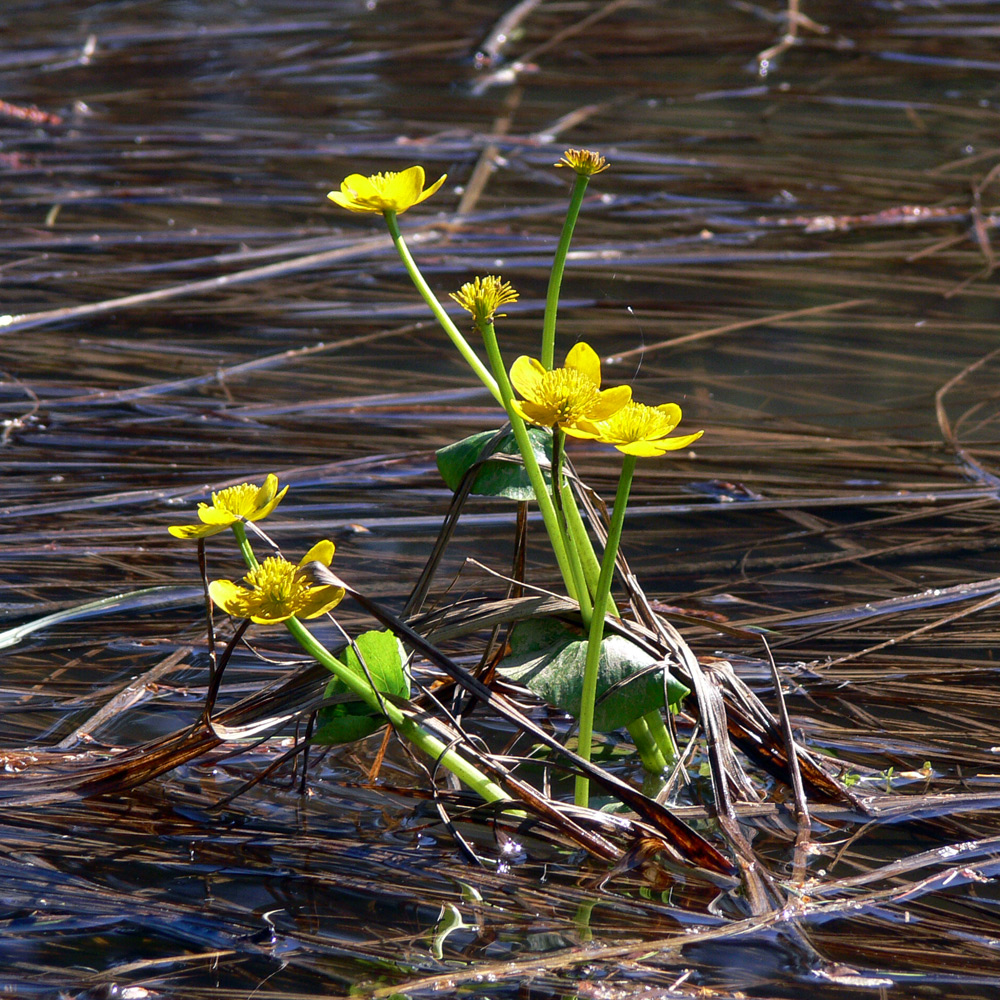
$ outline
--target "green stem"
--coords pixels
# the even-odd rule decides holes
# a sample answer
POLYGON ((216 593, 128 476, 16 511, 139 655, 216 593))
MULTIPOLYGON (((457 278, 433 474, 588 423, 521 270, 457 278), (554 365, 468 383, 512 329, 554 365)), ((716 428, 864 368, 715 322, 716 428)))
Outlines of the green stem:
POLYGON ((651 730, 648 723, 649 719, 648 715, 639 718, 628 724, 627 729, 636 747, 645 770, 653 774, 662 774, 667 766, 667 761, 663 754, 655 734, 651 730))
MULTIPOLYGON (((502 788, 440 740, 427 732, 387 699, 378 695, 366 677, 360 676, 334 657, 297 618, 293 617, 285 622, 286 628, 304 650, 329 670, 348 688, 375 711, 386 717, 400 735, 422 750, 428 757, 439 762, 486 801, 506 801, 510 798, 502 788)), ((255 568, 258 562, 248 541, 244 524, 238 521, 231 526, 248 567, 255 568)))
POLYGON ((573 536, 568 530, 562 502, 564 485, 562 472, 565 443, 565 433, 557 425, 553 430, 552 493, 552 502, 557 516, 560 532, 565 541, 575 590, 580 607, 584 625, 589 628, 593 606, 590 586, 587 582, 581 558, 573 536))
POLYGON ((549 280, 543 324, 541 362, 546 369, 553 369, 556 317, 566 259, 576 223, 590 176, 577 174, 575 183, 559 242, 555 254, 549 280))
POLYGON ((512 407, 513 391, 504 364, 493 323, 484 321, 479 327, 490 363, 495 373, 502 404, 506 412, 527 473, 531 484, 565 585, 570 596, 577 599, 578 593, 574 583, 574 577, 565 539, 528 434, 527 428, 523 420, 512 407))
POLYGON ((662 773, 662 770, 676 764, 680 756, 678 749, 669 729, 666 725, 660 710, 654 710, 643 717, 647 725, 649 732, 656 743, 664 760, 664 764, 657 773, 662 773))
POLYGON ((448 315, 420 272, 404 241, 394 212, 385 211, 384 218, 398 253, 413 283, 452 342, 477 376, 502 406, 503 401, 496 381, 448 315))
MULTIPOLYGON (((604 622, 629 495, 636 462, 636 456, 625 455, 621 472, 606 543, 590 626, 581 700, 581 708, 579 722, 579 754, 590 761, 594 711, 601 649, 603 638, 604 622)), ((577 805, 585 807, 589 805, 589 780, 583 777, 577 777, 575 787, 575 801, 577 805)))
MULTIPOLYGON (((592 599, 596 595, 600 572, 600 563, 596 556, 592 542, 577 505, 575 494, 568 483, 564 483, 562 495, 562 509, 566 524, 576 550, 579 553, 587 586, 592 599)), ((617 618, 621 617, 617 605, 609 595, 606 612, 617 618)))
POLYGON ((258 562, 248 540, 245 527, 243 522, 235 522, 231 527, 240 547, 243 557, 247 565, 250 569, 254 569, 260 566, 258 562))

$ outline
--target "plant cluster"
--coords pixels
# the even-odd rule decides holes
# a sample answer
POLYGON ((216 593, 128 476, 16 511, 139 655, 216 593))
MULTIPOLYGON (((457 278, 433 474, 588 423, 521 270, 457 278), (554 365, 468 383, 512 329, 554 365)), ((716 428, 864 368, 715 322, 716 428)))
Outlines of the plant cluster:
MULTIPOLYGON (((486 357, 485 363, 430 288, 408 250, 397 217, 430 197, 444 184, 444 175, 428 187, 423 167, 347 178, 327 197, 350 212, 381 214, 408 274, 452 343, 501 408, 506 425, 465 439, 438 452, 438 464, 447 485, 482 494, 532 499, 538 505, 569 602, 578 613, 578 624, 549 616, 518 621, 509 636, 509 653, 498 668, 506 678, 522 683, 578 720, 579 761, 590 762, 594 731, 627 727, 648 770, 661 772, 678 760, 667 713, 689 692, 654 656, 624 635, 611 591, 636 461, 689 447, 703 432, 673 435, 683 416, 677 403, 647 405, 634 399, 631 386, 604 386, 598 354, 585 341, 571 345, 561 366, 554 365, 558 301, 568 249, 590 178, 609 167, 604 157, 592 151, 569 149, 555 166, 571 168, 576 178, 550 276, 538 358, 522 356, 507 364, 495 326, 504 308, 517 302, 518 292, 499 275, 476 276, 450 296, 470 316, 486 357), (612 446, 623 456, 618 487, 608 524, 596 532, 606 537, 599 558, 567 472, 566 438, 588 439, 612 446), (515 461, 497 461, 498 453, 515 461)), ((406 647, 426 649, 408 627, 383 614, 391 628, 355 637, 344 656, 334 656, 302 623, 330 612, 348 594, 360 597, 330 570, 335 545, 322 539, 296 564, 275 553, 258 562, 246 528, 269 542, 256 523, 271 514, 287 492, 271 474, 262 485, 244 484, 213 494, 211 504, 200 504, 197 524, 170 527, 173 536, 199 541, 231 527, 249 569, 243 582, 212 580, 207 591, 215 605, 236 619, 266 625, 283 624, 304 650, 333 673, 315 739, 329 743, 360 738, 388 722, 398 733, 490 801, 507 799, 505 789, 411 709, 406 647)), ((577 767, 575 804, 589 805, 589 767, 577 767)))

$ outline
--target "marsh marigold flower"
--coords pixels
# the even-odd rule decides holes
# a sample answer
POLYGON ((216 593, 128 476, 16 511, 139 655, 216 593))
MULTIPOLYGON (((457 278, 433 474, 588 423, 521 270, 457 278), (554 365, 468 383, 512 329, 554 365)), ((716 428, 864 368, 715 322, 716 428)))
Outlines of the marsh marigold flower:
POLYGON ((428 188, 424 188, 425 172, 422 166, 413 166, 401 172, 386 172, 368 176, 357 174, 350 175, 342 182, 340 191, 330 191, 327 197, 345 209, 360 213, 380 213, 393 212, 397 215, 422 202, 435 193, 445 181, 447 175, 442 176, 428 188))
POLYGON ((278 478, 270 473, 262 486, 246 483, 213 492, 211 504, 199 503, 197 513, 201 524, 172 526, 168 528, 170 534, 180 539, 194 539, 208 537, 224 530, 236 522, 261 520, 272 512, 287 492, 288 485, 278 492, 278 478))
POLYGON ((448 293, 460 306, 471 314, 476 325, 492 323, 496 315, 506 315, 497 311, 503 306, 516 302, 519 294, 508 282, 504 282, 499 276, 488 275, 482 278, 476 277, 473 282, 466 283, 456 293, 448 293))
POLYGON ((594 350, 584 342, 579 342, 568 352, 564 367, 548 370, 537 360, 521 355, 510 369, 511 384, 524 399, 511 402, 515 410, 524 420, 543 426, 559 426, 568 434, 576 437, 591 438, 596 436, 595 423, 609 418, 630 401, 631 387, 621 386, 601 391, 600 359, 594 350))
POLYGON ((317 561, 326 566, 330 566, 335 550, 334 542, 325 539, 312 547, 297 566, 282 557, 269 557, 245 575, 246 588, 229 580, 213 580, 209 587, 210 596, 216 605, 235 618, 249 618, 254 622, 262 624, 278 624, 294 616, 305 619, 316 618, 338 605, 346 593, 343 588, 331 585, 314 585, 306 569, 311 562, 317 561))
POLYGON ((555 167, 569 167, 579 175, 588 177, 608 169, 609 165, 604 156, 594 151, 583 149, 567 149, 563 154, 559 162, 555 163, 555 167))
POLYGON ((678 404, 668 403, 654 407, 631 401, 611 417, 595 424, 596 436, 598 440, 612 445, 625 454, 642 457, 660 456, 669 451, 685 448, 702 436, 703 431, 673 438, 667 437, 681 421, 682 412, 678 404))

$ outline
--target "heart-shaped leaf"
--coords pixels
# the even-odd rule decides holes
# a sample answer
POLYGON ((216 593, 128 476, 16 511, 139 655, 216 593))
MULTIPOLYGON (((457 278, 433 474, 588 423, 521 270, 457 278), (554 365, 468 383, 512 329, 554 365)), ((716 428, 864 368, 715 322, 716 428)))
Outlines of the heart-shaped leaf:
MULTIPOLYGON (((396 636, 387 631, 369 631, 358 636, 355 641, 360 650, 373 682, 379 691, 405 698, 409 698, 409 683, 403 668, 403 648, 396 636)), ((318 726, 314 736, 315 742, 323 744, 336 744, 357 741, 378 730, 384 723, 384 718, 362 700, 348 700, 322 708, 319 713, 318 726)), ((364 677, 364 670, 353 648, 348 646, 341 660, 349 669, 364 677)), ((331 698, 347 694, 350 690, 335 676, 327 685, 324 697, 331 698)))
MULTIPOLYGON (((509 458, 488 458, 483 462, 473 481, 471 492, 476 495, 501 496, 520 501, 532 499, 534 494, 524 467, 520 460, 509 458)), ((484 449, 496 437, 497 431, 485 431, 473 435, 438 450, 436 454, 438 469, 446 484, 454 491, 459 488, 467 472, 479 459, 484 449)), ((528 427, 528 434, 534 453, 548 483, 552 452, 552 435, 547 429, 528 427)), ((490 454, 496 455, 519 456, 519 450, 512 432, 508 431, 490 454)))
MULTIPOLYGON (((549 704, 578 717, 580 709, 588 642, 580 633, 556 619, 544 618, 524 621, 515 626, 510 642, 511 652, 500 664, 499 671, 507 679, 524 685, 549 704)), ((690 693, 688 688, 671 676, 664 661, 660 661, 623 636, 609 635, 603 639, 599 666, 594 723, 595 731, 606 732, 625 726, 646 714, 665 707, 664 686, 670 705, 679 702, 690 693)))

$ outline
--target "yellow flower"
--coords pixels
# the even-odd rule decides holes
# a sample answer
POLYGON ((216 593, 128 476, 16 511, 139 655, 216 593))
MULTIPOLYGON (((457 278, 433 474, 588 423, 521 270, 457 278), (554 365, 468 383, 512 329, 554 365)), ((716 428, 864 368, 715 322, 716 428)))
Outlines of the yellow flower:
POLYGON ((499 276, 489 275, 483 278, 476 277, 473 282, 466 283, 455 293, 450 293, 451 298, 472 315, 476 326, 492 322, 500 307, 517 301, 518 293, 508 282, 504 282, 499 276))
POLYGON ((287 492, 288 485, 278 493, 278 478, 273 474, 268 474, 262 487, 246 483, 224 489, 212 494, 212 504, 199 503, 197 511, 201 524, 172 526, 168 529, 170 534, 180 539, 194 539, 208 537, 224 530, 237 522, 262 520, 272 512, 287 492))
POLYGON ((327 197, 345 209, 360 213, 390 213, 401 214, 413 206, 422 202, 436 192, 444 182, 447 175, 441 177, 428 188, 424 189, 425 173, 422 166, 413 166, 401 172, 385 172, 366 177, 359 174, 351 174, 341 183, 341 190, 328 193, 327 197))
POLYGON ((608 169, 609 165, 604 156, 594 151, 583 149, 567 149, 555 166, 560 167, 569 166, 579 175, 588 177, 608 169))
POLYGON ((600 441, 611 444, 625 454, 643 457, 662 456, 665 452, 685 448, 702 436, 703 431, 674 438, 667 437, 680 421, 682 415, 680 407, 672 402, 653 407, 631 401, 610 418, 595 424, 596 436, 600 441))
POLYGON ((249 587, 244 587, 229 580, 215 580, 210 583, 209 592, 214 603, 233 617, 246 618, 261 624, 274 624, 282 622, 293 616, 306 619, 318 617, 338 605, 346 593, 343 588, 331 585, 315 586, 305 568, 315 560, 329 567, 335 551, 334 543, 325 539, 313 546, 297 566, 281 557, 268 557, 257 567, 249 571, 244 578, 249 587))
POLYGON ((563 368, 547 370, 538 360, 522 356, 515 361, 510 370, 511 384, 524 399, 512 401, 513 408, 524 420, 543 426, 560 426, 566 433, 576 437, 591 438, 596 436, 595 422, 607 419, 628 403, 631 397, 631 388, 625 385, 601 391, 600 359, 594 350, 584 342, 579 342, 568 352, 563 368))

